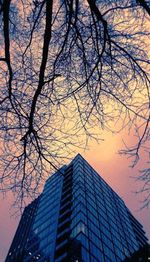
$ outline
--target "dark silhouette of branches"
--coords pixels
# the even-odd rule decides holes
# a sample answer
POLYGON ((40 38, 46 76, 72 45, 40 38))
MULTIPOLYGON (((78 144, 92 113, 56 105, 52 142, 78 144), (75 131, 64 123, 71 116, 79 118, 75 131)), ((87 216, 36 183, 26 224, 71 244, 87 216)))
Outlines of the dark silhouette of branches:
POLYGON ((4 24, 3 28, 4 36, 5 52, 5 56, 4 60, 7 64, 9 73, 8 90, 9 99, 11 100, 12 88, 12 82, 13 74, 11 65, 10 56, 10 45, 9 28, 9 12, 11 0, 7 0, 9 1, 5 1, 5 4, 3 4, 3 18, 4 24))
POLYGON ((137 4, 138 2, 149 15, 150 15, 150 4, 148 4, 148 1, 142 0, 137 0, 137 4))
POLYGON ((142 151, 148 152, 147 143, 149 139, 149 120, 150 98, 149 91, 150 79, 149 72, 150 64, 148 56, 149 22, 150 7, 148 1, 108 0, 104 1, 100 0, 95 1, 89 0, 84 1, 74 0, 47 0, 29 1, 25 0, 19 1, 4 0, 0 2, 1 26, 0 41, 1 45, 0 58, 0 115, 1 171, 2 176, 0 180, 2 193, 12 189, 22 199, 37 192, 42 182, 52 169, 57 169, 66 157, 70 157, 73 150, 86 144, 89 137, 95 138, 93 126, 112 131, 112 123, 118 121, 121 129, 128 127, 136 132, 137 142, 120 152, 132 157, 134 166, 141 156, 142 151))

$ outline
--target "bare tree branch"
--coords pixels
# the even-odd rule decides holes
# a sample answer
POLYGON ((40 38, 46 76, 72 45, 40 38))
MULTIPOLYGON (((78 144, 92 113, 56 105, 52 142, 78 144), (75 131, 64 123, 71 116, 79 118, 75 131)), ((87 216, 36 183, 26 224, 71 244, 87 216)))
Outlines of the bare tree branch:
MULTIPOLYGON (((148 25, 149 3, 145 1, 131 2, 127 0, 99 1, 60 0, 54 1, 50 0, 32 1, 21 0, 15 1, 5 0, 0 2, 0 26, 1 30, 0 37, 1 48, 0 55, 0 120, 1 166, 0 191, 5 192, 11 190, 18 193, 17 202, 20 197, 22 206, 26 197, 35 196, 40 188, 41 184, 49 174, 51 170, 55 170, 79 148, 86 148, 89 138, 103 140, 97 134, 93 127, 98 127, 102 130, 114 131, 111 123, 118 123, 117 131, 126 128, 134 133, 137 139, 136 143, 127 146, 120 152, 132 158, 132 164, 135 165, 142 156, 142 151, 148 156, 150 94, 149 89, 150 83, 148 49, 149 34, 148 25)), ((149 178, 143 175, 143 181, 149 182, 149 178)), ((144 171, 140 175, 148 172, 144 171)))
POLYGON ((142 6, 145 11, 146 9, 146 11, 150 16, 150 7, 146 1, 144 0, 137 0, 137 4, 138 3, 142 6))

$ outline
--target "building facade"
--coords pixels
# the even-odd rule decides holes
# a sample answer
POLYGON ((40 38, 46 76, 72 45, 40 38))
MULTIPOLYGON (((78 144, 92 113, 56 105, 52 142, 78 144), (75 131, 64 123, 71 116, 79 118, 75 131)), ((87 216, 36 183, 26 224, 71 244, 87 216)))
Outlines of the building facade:
MULTIPOLYGON (((140 223, 135 219, 122 200, 90 165, 84 160, 82 156, 78 154, 68 166, 64 166, 57 172, 50 177, 45 184, 44 190, 38 200, 32 216, 31 217, 30 228, 28 228, 24 241, 21 238, 19 242, 15 240, 19 238, 20 231, 17 230, 16 234, 7 256, 6 262, 30 262, 34 261, 47 262, 78 262, 120 262, 132 256, 138 250, 147 244, 147 239, 140 223), (18 248, 22 255, 21 260, 15 260, 14 254, 18 248)), ((21 220, 18 228, 23 228, 21 232, 24 232, 25 227, 21 220)))
POLYGON ((6 262, 9 261, 23 261, 24 256, 25 258, 27 240, 29 236, 32 229, 32 226, 35 216, 39 201, 40 198, 39 197, 36 199, 30 204, 26 207, 25 208, 21 218, 20 222, 13 240, 8 254, 6 260, 6 262))

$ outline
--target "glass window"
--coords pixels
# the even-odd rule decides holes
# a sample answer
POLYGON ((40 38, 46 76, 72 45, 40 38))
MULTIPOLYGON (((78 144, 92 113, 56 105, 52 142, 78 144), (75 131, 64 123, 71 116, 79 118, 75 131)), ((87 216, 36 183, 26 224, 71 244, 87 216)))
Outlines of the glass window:
POLYGON ((95 225, 89 220, 88 222, 88 226, 91 231, 97 235, 100 236, 100 232, 99 228, 95 225))
POLYGON ((89 231, 89 237, 92 242, 100 249, 102 250, 102 243, 101 239, 90 230, 89 231))
POLYGON ((108 237, 111 241, 111 234, 109 230, 104 226, 101 226, 100 228, 102 232, 106 237, 107 235, 107 239, 108 237))
POLYGON ((107 245, 107 247, 108 245, 110 249, 113 250, 113 244, 111 240, 105 235, 102 233, 101 236, 102 234, 102 239, 103 243, 107 245))
POLYGON ((99 248, 95 246, 91 241, 90 244, 90 253, 97 259, 99 260, 97 261, 102 261, 103 257, 103 255, 99 248))
POLYGON ((80 233, 77 237, 76 239, 80 241, 81 241, 82 245, 88 250, 89 250, 89 242, 87 237, 82 233, 80 233))
POLYGON ((83 246, 82 249, 82 258, 84 262, 90 262, 90 258, 89 253, 83 246))
POLYGON ((108 257, 110 260, 107 261, 109 261, 116 262, 116 258, 114 253, 104 244, 103 246, 104 250, 104 252, 108 257))
POLYGON ((115 248, 115 252, 116 254, 121 260, 122 262, 125 258, 125 257, 122 252, 121 250, 116 247, 115 248))
POLYGON ((71 237, 75 237, 80 233, 85 233, 83 234, 87 235, 87 228, 85 224, 81 222, 79 222, 73 229, 71 233, 71 237))
MULTIPOLYGON (((98 262, 100 261, 95 258, 96 257, 91 256, 90 259, 91 257, 91 262, 98 262)), ((103 259, 102 262, 104 261, 103 259)))

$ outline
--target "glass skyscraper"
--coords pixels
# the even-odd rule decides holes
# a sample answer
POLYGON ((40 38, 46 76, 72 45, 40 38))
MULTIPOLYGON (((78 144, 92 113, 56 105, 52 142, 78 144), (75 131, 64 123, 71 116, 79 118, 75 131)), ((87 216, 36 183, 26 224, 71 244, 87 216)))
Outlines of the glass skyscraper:
POLYGON ((123 201, 100 176, 83 158, 79 153, 69 165, 63 167, 49 178, 45 184, 44 190, 37 200, 34 201, 25 209, 17 231, 7 256, 6 261, 23 262, 33 261, 48 262, 76 262, 119 262, 123 261, 128 257, 147 244, 147 239, 140 223, 134 217, 126 206, 123 201), (28 217, 30 222, 26 223, 24 217, 28 217), (26 237, 21 237, 24 233, 26 237))

